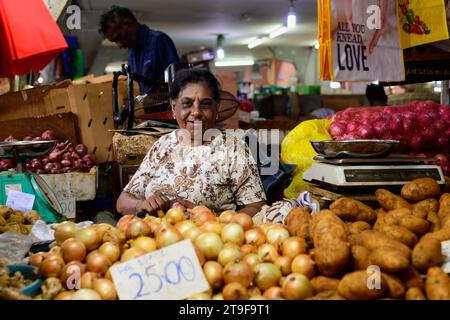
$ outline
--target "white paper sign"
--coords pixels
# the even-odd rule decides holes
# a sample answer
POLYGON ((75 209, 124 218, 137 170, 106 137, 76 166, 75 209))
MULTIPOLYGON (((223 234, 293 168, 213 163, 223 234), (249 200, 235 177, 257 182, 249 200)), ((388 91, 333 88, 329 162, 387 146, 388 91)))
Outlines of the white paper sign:
POLYGON ((62 209, 62 213, 66 218, 71 219, 75 218, 76 216, 76 202, 74 197, 64 198, 57 197, 62 209))
POLYGON ((444 264, 443 262, 442 268, 446 273, 450 274, 450 239, 449 241, 445 241, 441 243, 442 249, 442 253, 445 259, 444 264))
POLYGON ((209 286, 190 240, 185 240, 175 244, 147 254, 132 260, 117 265, 110 269, 113 281, 115 285, 120 300, 179 300, 184 299, 192 295, 203 292, 209 289, 209 286))
POLYGON ((21 192, 22 190, 22 185, 20 184, 9 184, 5 185, 5 193, 8 197, 8 195, 11 189, 12 190, 13 190, 21 192))
POLYGON ((10 189, 7 197, 6 206, 7 206, 15 210, 21 211, 25 211, 32 210, 34 204, 35 198, 35 196, 31 194, 25 193, 10 189))

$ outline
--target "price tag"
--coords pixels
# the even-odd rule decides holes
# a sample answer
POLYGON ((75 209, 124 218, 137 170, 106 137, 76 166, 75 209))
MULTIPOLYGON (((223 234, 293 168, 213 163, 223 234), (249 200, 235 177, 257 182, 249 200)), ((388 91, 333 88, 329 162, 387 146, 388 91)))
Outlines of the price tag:
POLYGON ((185 240, 175 244, 147 254, 130 261, 116 265, 110 269, 113 281, 117 290, 118 294, 120 300, 179 300, 184 299, 192 295, 203 292, 209 289, 209 286, 190 240, 185 240))
POLYGON ((76 216, 76 201, 74 197, 63 198, 59 197, 58 196, 58 200, 61 206, 62 212, 62 213, 66 218, 71 219, 75 218, 76 216))
POLYGON ((442 253, 445 259, 444 264, 443 262, 442 268, 446 273, 450 274, 450 239, 449 241, 445 241, 441 243, 442 249, 442 253))
POLYGON ((8 196, 10 190, 13 190, 21 192, 22 190, 22 185, 20 184, 9 184, 5 185, 5 194, 8 196))
POLYGON ((35 196, 31 194, 25 193, 10 189, 7 197, 6 206, 7 206, 15 210, 21 211, 25 211, 32 210, 34 204, 35 198, 35 196))

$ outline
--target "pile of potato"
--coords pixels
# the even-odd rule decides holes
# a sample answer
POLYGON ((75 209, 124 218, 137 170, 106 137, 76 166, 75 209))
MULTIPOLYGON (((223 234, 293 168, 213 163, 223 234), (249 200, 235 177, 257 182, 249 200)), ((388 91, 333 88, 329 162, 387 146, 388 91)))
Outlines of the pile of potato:
POLYGON ((306 212, 299 208, 293 210, 287 220, 288 228, 291 234, 303 237, 311 243, 312 247, 311 255, 317 264, 321 276, 312 280, 319 298, 370 299, 379 299, 383 298, 417 300, 450 300, 450 277, 440 268, 445 259, 442 253, 441 242, 450 240, 450 194, 440 195, 440 186, 433 179, 419 179, 405 185, 398 196, 384 189, 377 190, 375 196, 381 208, 375 210, 360 202, 350 198, 342 198, 334 202, 328 210, 323 210, 312 217, 306 212), (378 269, 382 273, 377 285, 376 281, 378 269))
POLYGON ((0 205, 0 233, 10 232, 19 233, 24 235, 28 235, 31 231, 33 225, 36 221, 41 219, 40 215, 36 211, 32 210, 24 212, 14 210, 4 205, 0 205))

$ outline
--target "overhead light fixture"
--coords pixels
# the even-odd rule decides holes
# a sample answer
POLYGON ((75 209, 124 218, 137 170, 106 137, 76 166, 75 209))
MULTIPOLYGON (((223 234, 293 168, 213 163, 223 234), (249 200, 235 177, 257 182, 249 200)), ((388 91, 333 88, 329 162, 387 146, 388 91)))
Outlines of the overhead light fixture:
POLYGON ((285 26, 283 26, 273 31, 269 34, 269 38, 272 39, 278 37, 278 36, 283 34, 287 31, 287 27, 285 26))
POLYGON ((330 88, 333 89, 340 89, 341 87, 341 83, 339 82, 332 82, 334 81, 330 82, 330 88))
POLYGON ((221 34, 220 33, 217 37, 217 46, 216 55, 217 59, 224 59, 225 55, 225 52, 223 48, 224 36, 221 34))
POLYGON ((250 66, 254 65, 254 60, 250 59, 244 59, 242 60, 228 60, 216 61, 215 64, 216 67, 222 67, 241 66, 250 66))
POLYGON ((251 49, 256 47, 262 44, 264 39, 263 38, 259 38, 253 41, 248 44, 248 48, 251 49))
POLYGON ((289 12, 287 18, 287 28, 290 29, 295 27, 296 26, 296 22, 297 18, 294 10, 294 6, 293 4, 294 0, 290 0, 290 7, 289 12))
POLYGON ((319 49, 320 47, 319 42, 316 42, 314 46, 316 48, 314 49, 319 49))

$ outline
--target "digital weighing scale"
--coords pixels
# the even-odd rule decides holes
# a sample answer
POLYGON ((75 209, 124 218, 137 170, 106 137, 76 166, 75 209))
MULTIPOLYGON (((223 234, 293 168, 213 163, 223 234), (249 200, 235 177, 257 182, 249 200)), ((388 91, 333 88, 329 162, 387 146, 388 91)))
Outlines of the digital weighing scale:
POLYGON ((0 158, 5 159, 18 159, 17 171, 6 171, 0 173, 0 205, 6 205, 8 190, 14 190, 35 195, 35 201, 32 210, 36 210, 44 221, 50 223, 55 223, 66 219, 62 214, 62 209, 59 202, 53 192, 45 182, 39 175, 34 173, 24 172, 25 164, 27 158, 34 158, 46 155, 56 146, 56 140, 50 141, 27 141, 5 142, 0 142, 0 158))
POLYGON ((441 167, 436 165, 424 164, 430 161, 437 160, 430 158, 416 158, 399 155, 391 156, 383 158, 330 158, 323 155, 319 155, 313 159, 319 161, 312 164, 311 168, 306 171, 303 176, 303 180, 329 190, 345 193, 362 193, 375 190, 381 188, 397 191, 406 183, 419 178, 431 178, 437 181, 441 186, 445 186, 445 179, 441 167))

